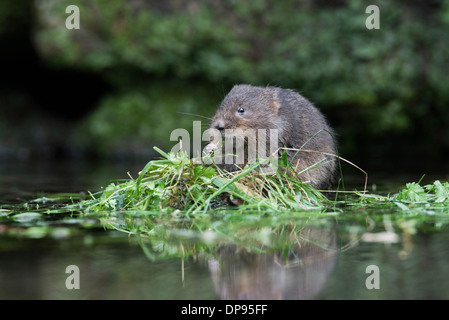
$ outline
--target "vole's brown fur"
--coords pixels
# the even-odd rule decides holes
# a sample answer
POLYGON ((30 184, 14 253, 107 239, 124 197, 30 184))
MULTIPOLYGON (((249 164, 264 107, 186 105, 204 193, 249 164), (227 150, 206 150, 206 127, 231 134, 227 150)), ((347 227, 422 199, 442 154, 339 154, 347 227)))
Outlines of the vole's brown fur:
MULTIPOLYGON (((335 136, 332 129, 321 112, 309 101, 293 90, 274 87, 257 87, 249 85, 235 85, 222 102, 211 121, 210 128, 219 130, 226 137, 227 129, 234 129, 237 135, 239 130, 254 129, 278 129, 278 147, 309 150, 313 152, 300 151, 296 155, 296 151, 287 151, 287 158, 298 173, 316 164, 317 167, 307 170, 299 175, 302 181, 309 184, 315 188, 322 190, 330 189, 336 177, 337 165, 336 158, 325 154, 336 154, 334 142, 329 133, 335 136)), ((238 168, 230 164, 221 166, 229 171, 234 171, 238 168)))

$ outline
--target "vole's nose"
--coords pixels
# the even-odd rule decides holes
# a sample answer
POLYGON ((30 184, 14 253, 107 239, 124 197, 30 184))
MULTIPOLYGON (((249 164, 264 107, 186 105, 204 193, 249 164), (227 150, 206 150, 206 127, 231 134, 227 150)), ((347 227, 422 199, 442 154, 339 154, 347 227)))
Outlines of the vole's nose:
POLYGON ((214 127, 219 130, 220 130, 220 131, 225 129, 225 124, 223 119, 219 119, 215 121, 214 127))

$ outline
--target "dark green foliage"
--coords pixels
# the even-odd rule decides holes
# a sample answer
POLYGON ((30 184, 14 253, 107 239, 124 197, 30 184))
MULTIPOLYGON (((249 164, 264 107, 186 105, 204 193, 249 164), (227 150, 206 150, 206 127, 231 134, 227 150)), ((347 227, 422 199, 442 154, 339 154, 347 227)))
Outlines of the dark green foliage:
MULTIPOLYGON (((447 1, 437 0, 426 2, 380 1, 369 2, 380 8, 380 30, 366 30, 365 25, 367 3, 355 0, 337 1, 282 1, 262 0, 247 2, 230 0, 224 1, 193 0, 189 1, 123 1, 53 0, 44 2, 38 1, 34 7, 33 41, 45 64, 57 68, 71 68, 92 71, 100 75, 116 88, 116 93, 105 98, 80 127, 74 129, 70 142, 82 148, 90 147, 102 155, 121 151, 137 153, 148 143, 169 147, 168 134, 174 126, 185 127, 188 119, 177 122, 179 118, 174 109, 210 117, 229 87, 236 83, 250 83, 256 85, 274 85, 296 89, 319 106, 336 126, 342 151, 349 158, 362 165, 361 160, 385 164, 385 158, 399 156, 407 157, 418 156, 435 160, 443 156, 449 147, 447 136, 449 95, 447 72, 449 64, 449 6, 447 1), (80 6, 81 30, 66 30, 65 25, 65 8, 72 4, 80 6), (141 117, 142 108, 149 111, 141 117), (131 138, 135 146, 128 146, 131 138)), ((20 14, 16 4, 10 1, 2 5, 0 35, 11 35, 10 22, 14 20, 19 31, 25 10, 20 14)))
POLYGON ((170 148, 178 141, 170 141, 170 133, 177 128, 183 128, 191 133, 193 129, 192 121, 202 121, 202 130, 206 129, 208 120, 197 115, 206 114, 206 106, 214 104, 214 94, 209 91, 207 86, 187 86, 175 81, 156 82, 148 81, 104 98, 96 110, 87 116, 83 122, 78 125, 76 130, 71 137, 71 143, 75 145, 89 146, 102 155, 124 158, 132 156, 142 156, 146 159, 152 159, 152 146, 156 140, 158 145, 170 148))
MULTIPOLYGON (((39 45, 50 63, 63 66, 68 64, 101 72, 119 87, 129 87, 146 80, 133 78, 136 72, 185 80, 200 79, 219 88, 236 83, 269 84, 298 89, 301 93, 315 102, 336 122, 346 120, 337 130, 343 138, 341 142, 344 152, 349 153, 361 148, 378 155, 386 150, 379 148, 375 150, 360 145, 363 141, 389 134, 416 134, 418 129, 427 133, 414 138, 420 142, 439 141, 448 148, 448 143, 438 137, 449 124, 447 118, 435 117, 446 113, 449 97, 447 86, 447 73, 449 50, 448 4, 436 0, 431 4, 407 3, 400 1, 375 1, 381 12, 381 30, 369 30, 365 29, 366 3, 349 0, 336 5, 324 1, 319 5, 309 1, 207 1, 171 2, 147 4, 138 0, 132 7, 126 2, 95 1, 78 1, 82 15, 82 29, 78 34, 64 29, 45 26, 36 34, 39 45)), ((48 12, 55 17, 59 15, 62 23, 65 16, 60 14, 69 1, 58 1, 48 12)), ((211 115, 223 92, 212 95, 216 100, 199 109, 203 115, 211 115)), ((129 93, 124 91, 123 98, 117 97, 104 103, 115 104, 119 110, 121 101, 128 101, 129 93)), ((196 97, 196 92, 188 90, 179 94, 181 100, 196 97)), ((136 139, 147 134, 135 129, 136 139)), ((159 107, 146 101, 150 110, 159 107)), ((157 138, 157 131, 148 135, 157 138)))

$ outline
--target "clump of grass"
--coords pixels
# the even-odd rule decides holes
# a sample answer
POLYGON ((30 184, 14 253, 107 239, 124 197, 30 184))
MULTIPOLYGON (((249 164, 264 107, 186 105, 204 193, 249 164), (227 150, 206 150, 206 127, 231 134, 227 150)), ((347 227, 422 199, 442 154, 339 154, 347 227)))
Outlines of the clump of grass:
POLYGON ((275 174, 265 174, 259 167, 271 166, 270 160, 259 161, 235 172, 225 172, 214 165, 206 165, 213 155, 211 154, 200 159, 189 159, 187 152, 167 153, 154 146, 163 159, 149 161, 137 177, 128 180, 112 182, 100 192, 91 195, 91 199, 84 200, 74 205, 76 209, 80 209, 85 212, 137 211, 170 212, 179 210, 188 214, 204 213, 211 209, 230 205, 229 199, 242 203, 238 209, 266 212, 294 211, 335 209, 337 205, 355 206, 396 206, 405 211, 418 204, 436 204, 447 207, 449 200, 449 183, 436 181, 432 184, 423 187, 416 183, 408 183, 404 189, 394 196, 383 196, 367 193, 366 186, 362 193, 352 192, 361 196, 358 200, 353 197, 349 200, 345 197, 345 201, 330 200, 321 192, 302 182, 286 159, 286 153, 279 160, 281 170, 274 170, 275 174))
POLYGON ((244 203, 241 208, 260 211, 275 210, 302 210, 322 208, 327 199, 322 193, 303 183, 293 175, 278 170, 275 174, 270 175, 261 173, 257 170, 260 165, 269 165, 268 161, 259 161, 236 172, 224 172, 214 165, 210 166, 205 165, 210 156, 203 158, 203 162, 189 158, 186 152, 166 153, 156 147, 154 149, 161 154, 162 159, 149 161, 136 179, 132 178, 124 182, 114 182, 105 187, 103 191, 96 194, 91 194, 92 199, 83 201, 78 204, 85 212, 128 210, 159 211, 182 210, 189 214, 204 212, 209 209, 228 204, 228 196, 232 199, 238 198, 244 203))

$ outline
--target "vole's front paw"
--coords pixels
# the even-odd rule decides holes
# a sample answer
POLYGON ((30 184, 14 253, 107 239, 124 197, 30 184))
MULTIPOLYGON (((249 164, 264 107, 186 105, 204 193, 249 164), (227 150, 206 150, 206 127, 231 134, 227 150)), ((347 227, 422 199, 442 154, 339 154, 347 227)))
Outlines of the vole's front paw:
POLYGON ((217 145, 214 143, 212 142, 205 146, 205 148, 203 150, 203 154, 206 155, 210 154, 211 153, 217 149, 217 145))

